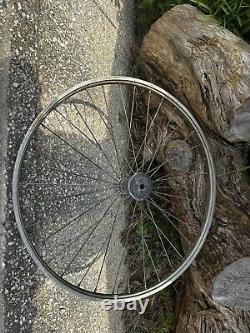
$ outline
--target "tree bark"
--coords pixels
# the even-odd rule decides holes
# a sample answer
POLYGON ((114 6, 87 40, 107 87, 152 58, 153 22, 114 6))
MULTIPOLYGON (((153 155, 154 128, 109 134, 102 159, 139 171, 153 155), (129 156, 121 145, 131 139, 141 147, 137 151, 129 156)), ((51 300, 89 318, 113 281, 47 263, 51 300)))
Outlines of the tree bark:
MULTIPOLYGON (((204 246, 191 269, 185 275, 185 290, 179 303, 176 333, 191 332, 207 333, 214 332, 219 333, 226 332, 249 333, 250 321, 250 313, 241 307, 239 299, 231 306, 220 303, 213 295, 214 282, 219 273, 238 259, 250 256, 250 190, 249 175, 241 170, 248 164, 248 147, 246 142, 250 142, 250 46, 239 38, 189 5, 177 6, 167 12, 153 25, 145 37, 140 51, 139 68, 142 77, 163 87, 184 103, 199 121, 210 144, 215 163, 217 176, 217 197, 216 208, 212 226, 207 240, 204 246)), ((188 162, 189 156, 178 160, 177 164, 184 163, 181 177, 171 179, 169 185, 181 195, 180 200, 174 203, 174 209, 179 218, 189 215, 190 229, 181 230, 188 237, 192 237, 193 232, 197 227, 198 205, 190 203, 190 198, 196 185, 193 178, 187 176, 188 162)), ((164 158, 163 152, 178 144, 180 136, 177 132, 170 140, 160 141, 159 133, 150 133, 151 145, 162 145, 157 158, 161 162, 164 158)), ((167 106, 161 113, 158 120, 163 134, 165 125, 171 118, 171 111, 167 106)), ((174 121, 185 131, 179 118, 174 121)), ((250 279, 250 267, 244 278, 250 279)), ((169 173, 179 171, 173 168, 165 171, 169 173)), ((182 158, 184 147, 180 147, 182 158)), ((235 272, 236 279, 241 277, 235 272)))

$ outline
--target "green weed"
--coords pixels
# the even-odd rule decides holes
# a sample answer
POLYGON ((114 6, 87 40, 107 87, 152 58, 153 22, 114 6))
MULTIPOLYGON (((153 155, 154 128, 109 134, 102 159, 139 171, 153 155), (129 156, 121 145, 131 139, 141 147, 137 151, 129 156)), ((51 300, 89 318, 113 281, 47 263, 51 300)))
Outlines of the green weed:
POLYGON ((196 7, 204 13, 215 19, 220 24, 247 41, 250 41, 250 7, 249 0, 138 0, 138 21, 144 31, 165 12, 174 6, 180 4, 190 4, 196 7))
POLYGON ((175 309, 176 303, 175 305, 176 299, 176 295, 174 295, 174 289, 172 288, 166 288, 160 295, 160 301, 166 305, 164 306, 167 306, 168 311, 161 313, 161 314, 158 320, 157 326, 154 330, 153 333, 171 333, 174 331, 176 318, 175 315, 175 309))

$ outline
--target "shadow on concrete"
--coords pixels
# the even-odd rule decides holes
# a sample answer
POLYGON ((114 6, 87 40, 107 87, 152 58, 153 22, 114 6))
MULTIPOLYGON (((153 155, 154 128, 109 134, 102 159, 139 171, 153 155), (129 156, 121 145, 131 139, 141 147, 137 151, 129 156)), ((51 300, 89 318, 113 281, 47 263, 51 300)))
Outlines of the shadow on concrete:
MULTIPOLYGON (((13 33, 12 58, 10 62, 9 87, 8 94, 9 126, 7 175, 8 185, 8 208, 5 225, 6 233, 6 245, 5 260, 6 264, 5 284, 6 321, 5 322, 6 332, 15 333, 23 332, 27 333, 32 331, 33 320, 36 315, 36 308, 34 300, 34 296, 38 287, 36 268, 24 247, 21 241, 16 225, 12 207, 12 194, 11 190, 12 178, 14 164, 18 149, 28 128, 35 117, 40 93, 39 88, 38 73, 34 63, 30 61, 30 57, 18 47, 21 46, 24 48, 28 45, 32 47, 37 43, 34 23, 27 24, 25 17, 22 18, 20 13, 18 25, 13 33), (22 34, 22 39, 18 34, 19 30, 25 30, 26 34, 22 34)), ((133 66, 132 43, 132 38, 124 43, 125 38, 129 31, 133 32, 133 28, 128 27, 130 21, 128 18, 124 24, 124 18, 132 15, 133 9, 132 7, 133 1, 124 1, 119 14, 119 23, 117 27, 98 3, 97 0, 93 0, 95 5, 106 19, 108 24, 118 31, 118 35, 115 48, 116 52, 112 70, 112 75, 131 75, 133 66)), ((31 222, 31 229, 36 220, 35 210, 28 208, 26 212, 26 216, 31 222)), ((113 321, 116 314, 110 311, 110 331, 114 329, 113 321)), ((34 148, 30 153, 30 157, 38 155, 34 148)), ((117 7, 123 3, 122 1, 114 0, 117 7)), ((108 100, 112 101, 113 97, 111 93, 108 100)), ((106 276, 110 276, 113 272, 108 272, 106 276)), ((38 10, 36 8, 31 8, 30 11, 38 10)), ((17 1, 13 2, 17 7, 17 1)), ((37 232, 33 229, 34 234, 37 232)))

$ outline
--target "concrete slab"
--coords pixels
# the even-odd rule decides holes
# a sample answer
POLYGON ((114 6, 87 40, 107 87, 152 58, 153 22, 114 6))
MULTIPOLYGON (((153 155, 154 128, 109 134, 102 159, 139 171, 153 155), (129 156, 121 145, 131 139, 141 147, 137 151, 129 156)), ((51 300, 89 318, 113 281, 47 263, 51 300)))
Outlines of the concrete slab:
MULTIPOLYGON (((9 126, 7 175, 8 185, 8 204, 11 209, 11 196, 10 187, 14 162, 17 150, 28 127, 34 118, 38 110, 42 109, 50 99, 67 88, 81 81, 95 77, 101 77, 111 75, 129 75, 131 71, 130 64, 130 47, 133 43, 134 0, 117 1, 107 0, 65 1, 53 0, 29 0, 24 2, 13 0, 6 3, 8 10, 8 18, 10 22, 11 46, 9 65, 9 78, 4 77, 5 87, 8 86, 7 98, 9 99, 9 126)), ((32 332, 37 333, 44 332, 124 332, 120 312, 105 312, 98 303, 79 299, 58 288, 41 274, 33 264, 22 244, 15 226, 13 212, 8 212, 6 216, 5 234, 5 277, 4 282, 5 326, 4 332, 32 332)))
MULTIPOLYGON (((110 75, 128 75, 130 70, 129 56, 130 50, 129 48, 133 40, 133 1, 114 2, 110 1, 84 1, 76 0, 68 2, 46 0, 42 3, 40 10, 43 14, 38 28, 40 57, 39 62, 39 82, 41 89, 40 101, 42 108, 57 93, 81 81, 95 77, 104 77, 110 75)), ((121 313, 108 313, 101 308, 99 304, 88 300, 82 301, 68 294, 66 295, 61 290, 49 287, 50 282, 41 285, 35 296, 39 299, 33 328, 34 332, 43 332, 45 327, 49 327, 52 332, 123 332, 123 325, 121 319, 121 313), (66 311, 65 320, 61 320, 62 311, 66 311), (43 321, 47 317, 47 324, 43 321)))

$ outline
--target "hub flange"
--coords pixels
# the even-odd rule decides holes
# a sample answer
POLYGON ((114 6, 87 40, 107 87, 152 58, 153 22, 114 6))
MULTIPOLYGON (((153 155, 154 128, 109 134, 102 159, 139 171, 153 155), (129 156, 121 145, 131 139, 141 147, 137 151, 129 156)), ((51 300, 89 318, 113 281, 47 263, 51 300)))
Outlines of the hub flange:
POLYGON ((152 182, 149 176, 146 175, 142 173, 136 173, 129 179, 128 184, 128 189, 129 193, 134 199, 138 201, 142 201, 149 197, 151 193, 152 189, 152 182))

